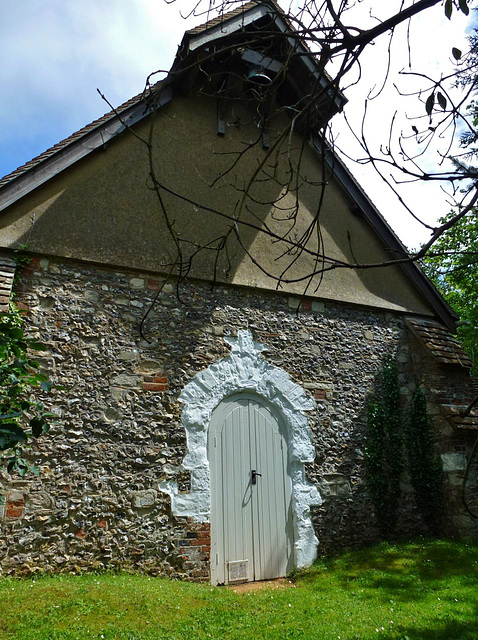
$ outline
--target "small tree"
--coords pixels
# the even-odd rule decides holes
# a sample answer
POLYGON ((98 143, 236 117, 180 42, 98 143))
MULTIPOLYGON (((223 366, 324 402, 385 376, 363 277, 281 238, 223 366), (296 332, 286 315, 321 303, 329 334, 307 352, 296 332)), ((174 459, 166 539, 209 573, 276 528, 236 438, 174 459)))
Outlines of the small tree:
POLYGON ((44 351, 47 347, 24 336, 22 316, 12 303, 9 312, 0 316, 0 449, 9 472, 18 471, 22 476, 29 470, 37 472, 36 468, 27 461, 24 456, 25 446, 31 438, 36 438, 49 429, 49 423, 55 416, 45 410, 43 403, 37 400, 32 393, 37 388, 49 392, 53 386, 46 376, 39 372, 40 365, 29 356, 29 351, 44 351))

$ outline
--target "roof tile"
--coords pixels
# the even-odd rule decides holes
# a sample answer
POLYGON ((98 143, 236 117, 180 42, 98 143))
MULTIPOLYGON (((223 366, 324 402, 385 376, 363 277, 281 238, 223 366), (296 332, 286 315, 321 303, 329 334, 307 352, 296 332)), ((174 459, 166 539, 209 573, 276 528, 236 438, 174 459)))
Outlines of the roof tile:
MULTIPOLYGON (((243 4, 227 12, 223 8, 229 4, 237 4, 236 0, 230 0, 222 5, 221 12, 216 18, 209 19, 204 23, 186 31, 186 34, 191 35, 197 35, 217 26, 221 24, 226 19, 228 20, 241 14, 244 13, 250 9, 265 3, 261 0, 253 0, 247 3, 243 4)), ((210 10, 206 13, 209 14, 210 10)))
POLYGON ((426 347, 433 357, 442 364, 450 364, 459 365, 469 369, 473 364, 456 338, 444 327, 436 321, 415 318, 411 318, 406 321, 411 330, 426 347))

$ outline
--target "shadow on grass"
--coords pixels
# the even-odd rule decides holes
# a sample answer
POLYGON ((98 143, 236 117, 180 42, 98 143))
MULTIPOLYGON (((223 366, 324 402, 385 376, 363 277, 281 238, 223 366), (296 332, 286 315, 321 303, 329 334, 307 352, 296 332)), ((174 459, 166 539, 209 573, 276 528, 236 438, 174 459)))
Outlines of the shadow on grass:
POLYGON ((297 577, 298 583, 314 588, 320 585, 318 578, 333 572, 335 584, 347 590, 366 589, 381 590, 383 598, 405 601, 416 600, 427 595, 431 591, 447 588, 451 581, 457 580, 462 588, 476 587, 478 592, 478 546, 461 542, 442 540, 428 541, 425 540, 398 546, 387 543, 357 551, 350 551, 337 558, 321 560, 307 573, 297 577))
POLYGON ((427 629, 417 630, 416 627, 399 627, 400 636, 397 637, 396 631, 393 634, 381 633, 379 637, 383 640, 395 640, 399 637, 403 640, 475 640, 478 636, 478 623, 475 612, 468 620, 443 620, 437 619, 429 622, 427 629))

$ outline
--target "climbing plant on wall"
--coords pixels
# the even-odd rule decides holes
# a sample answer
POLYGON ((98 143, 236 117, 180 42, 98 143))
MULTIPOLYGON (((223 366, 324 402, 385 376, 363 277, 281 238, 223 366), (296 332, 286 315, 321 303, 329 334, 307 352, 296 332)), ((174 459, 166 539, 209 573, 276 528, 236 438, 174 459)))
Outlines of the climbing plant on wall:
POLYGON ((411 482, 415 492, 415 499, 417 507, 424 521, 431 533, 436 534, 440 532, 443 515, 443 480, 441 460, 435 449, 431 427, 427 412, 425 393, 422 388, 417 387, 412 398, 409 417, 405 430, 405 441, 411 482))
MULTIPOLYGON (((51 421, 57 417, 46 410, 42 402, 38 399, 36 391, 48 392, 53 388, 61 388, 51 383, 46 375, 40 371, 40 366, 31 353, 47 350, 43 344, 27 337, 24 332, 24 323, 22 314, 15 304, 15 292, 12 296, 7 313, 0 313, 0 464, 5 463, 9 472, 16 471, 23 476, 28 470, 38 472, 24 455, 29 441, 48 431, 51 421)), ((20 285, 24 268, 28 265, 31 259, 25 252, 26 246, 22 245, 14 254, 16 269, 13 284, 14 289, 20 285)))
POLYGON ((47 347, 26 337, 23 330, 23 321, 20 313, 13 303, 11 303, 9 313, 1 314, 0 319, 0 452, 9 472, 18 471, 22 476, 29 470, 36 471, 35 467, 28 462, 24 455, 25 446, 31 438, 36 438, 49 429, 49 424, 54 415, 46 411, 42 403, 33 394, 34 389, 38 388, 45 392, 50 391, 53 386, 46 376, 39 371, 39 364, 29 355, 33 351, 44 351, 47 347))
POLYGON ((368 435, 365 450, 365 461, 369 488, 375 508, 376 517, 381 534, 385 537, 390 537, 393 533, 396 525, 400 494, 400 480, 404 464, 403 455, 403 432, 400 411, 400 392, 396 362, 394 358, 390 356, 385 360, 376 395, 368 404, 368 435))

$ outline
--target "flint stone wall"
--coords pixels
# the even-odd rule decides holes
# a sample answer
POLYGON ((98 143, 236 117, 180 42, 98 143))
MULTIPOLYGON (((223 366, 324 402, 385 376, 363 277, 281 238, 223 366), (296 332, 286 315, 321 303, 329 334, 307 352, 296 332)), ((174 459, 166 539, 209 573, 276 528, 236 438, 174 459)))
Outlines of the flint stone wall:
MULTIPOLYGON (((181 287, 179 301, 173 284, 164 284, 154 275, 111 271, 78 263, 34 259, 24 274, 18 299, 27 312, 28 331, 49 347, 39 360, 52 379, 66 387, 44 398, 60 421, 32 450, 31 458, 41 472, 23 479, 0 476, 0 493, 4 496, 0 512, 0 569, 4 574, 43 571, 74 571, 104 568, 124 568, 205 580, 209 570, 209 526, 172 516, 169 496, 157 489, 162 480, 178 480, 182 490, 189 489, 189 476, 179 468, 186 451, 185 433, 181 425, 179 394, 194 375, 230 352, 222 337, 248 328, 257 340, 269 346, 264 358, 287 371, 316 401, 316 409, 309 414, 316 459, 307 466, 308 479, 318 486, 324 504, 312 512, 321 554, 379 539, 371 503, 364 481, 363 448, 367 398, 386 353, 396 350, 404 370, 409 357, 402 316, 254 291, 190 283, 181 287), (158 299, 142 328, 145 339, 139 334, 140 321, 162 286, 158 299)), ((404 535, 422 531, 409 494, 403 499, 400 525, 404 535)), ((404 371, 402 375, 404 402, 414 386, 404 371)))

